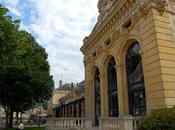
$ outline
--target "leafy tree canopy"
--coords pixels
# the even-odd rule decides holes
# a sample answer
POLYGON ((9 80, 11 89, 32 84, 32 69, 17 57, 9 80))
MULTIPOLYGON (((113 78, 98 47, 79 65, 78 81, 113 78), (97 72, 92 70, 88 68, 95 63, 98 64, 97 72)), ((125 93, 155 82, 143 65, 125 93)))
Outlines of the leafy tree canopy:
POLYGON ((26 110, 33 106, 36 102, 41 102, 48 99, 51 95, 54 85, 53 78, 50 74, 50 68, 49 64, 47 60, 48 56, 43 47, 38 44, 33 36, 29 33, 23 30, 18 30, 19 24, 19 20, 14 20, 9 16, 7 15, 8 9, 3 7, 0 3, 0 101, 4 107, 8 118, 10 112, 17 111, 21 111, 26 110))

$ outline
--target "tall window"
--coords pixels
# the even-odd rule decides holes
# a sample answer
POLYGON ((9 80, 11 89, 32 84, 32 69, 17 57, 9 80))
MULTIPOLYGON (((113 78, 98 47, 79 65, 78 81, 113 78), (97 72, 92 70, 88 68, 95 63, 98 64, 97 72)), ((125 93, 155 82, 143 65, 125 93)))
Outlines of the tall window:
POLYGON ((95 125, 98 126, 99 124, 99 119, 101 115, 101 111, 100 104, 101 106, 100 93, 100 74, 99 69, 96 69, 94 79, 94 83, 95 95, 94 93, 95 97, 95 125))
POLYGON ((126 65, 127 75, 128 87, 129 105, 129 111, 131 115, 136 116, 141 116, 145 115, 146 109, 146 101, 144 81, 143 71, 141 57, 141 50, 139 45, 138 42, 134 42, 129 48, 127 52, 126 59, 126 65))
POLYGON ((118 101, 117 86, 117 81, 116 70, 116 66, 115 59, 113 58, 111 58, 108 64, 107 73, 108 71, 108 95, 109 111, 109 116, 111 117, 115 117, 119 116, 118 105, 118 101))

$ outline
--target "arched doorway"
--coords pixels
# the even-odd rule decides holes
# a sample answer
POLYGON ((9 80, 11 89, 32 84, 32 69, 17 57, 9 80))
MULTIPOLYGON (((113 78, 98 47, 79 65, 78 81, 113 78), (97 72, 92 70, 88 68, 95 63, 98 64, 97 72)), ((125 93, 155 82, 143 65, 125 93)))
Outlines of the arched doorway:
POLYGON ((127 79, 128 91, 129 109, 129 113, 134 116, 144 116, 146 111, 146 98, 145 91, 144 78, 142 64, 141 55, 141 51, 139 43, 136 41, 132 43, 128 49, 126 56, 126 61, 127 79))
POLYGON ((94 79, 94 88, 95 92, 94 90, 95 102, 95 126, 99 126, 99 119, 101 115, 101 107, 100 92, 100 73, 98 67, 95 72, 94 79))
POLYGON ((116 63, 114 57, 113 57, 109 60, 107 69, 108 79, 108 100, 109 108, 108 106, 109 110, 109 116, 111 117, 115 117, 119 116, 118 103, 118 98, 117 83, 116 67, 116 63))

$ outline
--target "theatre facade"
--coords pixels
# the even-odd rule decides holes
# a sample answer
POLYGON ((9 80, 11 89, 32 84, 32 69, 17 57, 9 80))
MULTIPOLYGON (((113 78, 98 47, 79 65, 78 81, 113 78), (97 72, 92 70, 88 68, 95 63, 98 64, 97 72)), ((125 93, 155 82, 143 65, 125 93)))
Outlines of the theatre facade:
POLYGON ((175 105, 175 0, 99 0, 98 4, 99 14, 97 23, 89 36, 85 37, 83 41, 84 43, 81 50, 84 55, 85 77, 86 84, 85 91, 85 116, 92 126, 98 128, 105 130, 132 130, 136 129, 140 118, 149 115, 153 110, 164 107, 171 107, 175 105))

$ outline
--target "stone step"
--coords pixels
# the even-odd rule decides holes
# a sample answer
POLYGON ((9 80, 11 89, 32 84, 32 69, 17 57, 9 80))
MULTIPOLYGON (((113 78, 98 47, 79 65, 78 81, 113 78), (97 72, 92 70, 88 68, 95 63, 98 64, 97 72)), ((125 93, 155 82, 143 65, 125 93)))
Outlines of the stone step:
POLYGON ((92 130, 100 130, 99 127, 93 127, 92 130))

